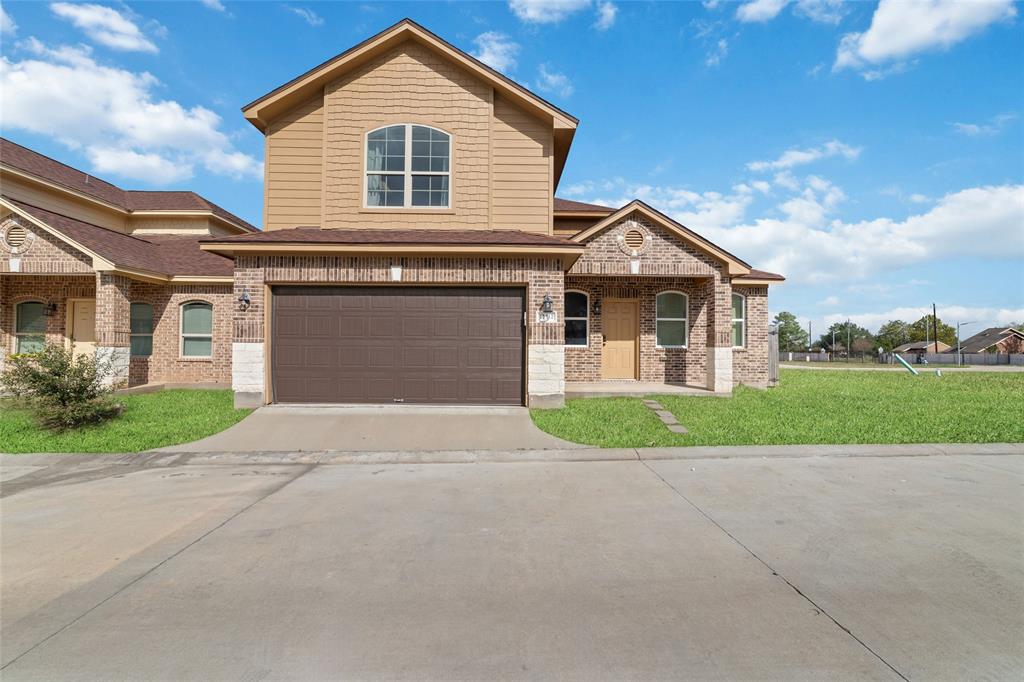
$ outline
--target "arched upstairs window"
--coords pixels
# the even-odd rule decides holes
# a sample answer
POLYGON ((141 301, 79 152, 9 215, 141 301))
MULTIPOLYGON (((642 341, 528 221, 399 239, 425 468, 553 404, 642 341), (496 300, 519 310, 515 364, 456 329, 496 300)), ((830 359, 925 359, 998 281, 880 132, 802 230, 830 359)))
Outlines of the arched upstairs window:
POLYGON ((370 131, 366 136, 365 179, 365 207, 382 207, 447 209, 451 204, 450 182, 451 168, 451 135, 433 127, 411 124, 397 124, 370 131))
POLYGON ((745 347, 746 318, 746 300, 744 296, 735 292, 732 296, 732 325, 733 347, 745 347))
POLYGON ((181 340, 180 353, 182 357, 201 358, 212 358, 213 305, 202 301, 192 301, 182 304, 180 311, 180 322, 181 340))
POLYGON ((656 295, 656 346, 663 348, 686 348, 688 344, 688 298, 686 294, 674 291, 667 291, 656 295))
POLYGON ((47 326, 45 312, 45 304, 37 301, 21 302, 15 306, 15 353, 35 353, 41 351, 45 344, 45 335, 47 326))

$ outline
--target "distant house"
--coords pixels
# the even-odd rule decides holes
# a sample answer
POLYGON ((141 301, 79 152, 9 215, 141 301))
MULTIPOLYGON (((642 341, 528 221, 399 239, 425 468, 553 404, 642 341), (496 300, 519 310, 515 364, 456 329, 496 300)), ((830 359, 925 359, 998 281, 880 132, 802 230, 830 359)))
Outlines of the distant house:
POLYGON ((1014 328, 994 327, 982 331, 961 342, 961 352, 966 353, 1024 353, 1024 333, 1014 328))
POLYGON ((916 341, 903 344, 893 349, 893 352, 900 353, 943 353, 952 351, 950 346, 940 341, 927 343, 924 341, 916 341))

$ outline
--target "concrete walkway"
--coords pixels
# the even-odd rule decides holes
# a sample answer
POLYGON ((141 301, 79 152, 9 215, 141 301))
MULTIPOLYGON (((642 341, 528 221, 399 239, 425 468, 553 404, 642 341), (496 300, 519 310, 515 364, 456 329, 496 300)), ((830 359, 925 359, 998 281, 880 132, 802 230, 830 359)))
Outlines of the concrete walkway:
POLYGON ((284 452, 301 453, 330 451, 347 452, 485 450, 570 449, 582 447, 547 434, 534 425, 526 408, 504 407, 364 406, 291 406, 271 405, 259 409, 237 424, 217 434, 198 441, 162 448, 161 452, 284 452))

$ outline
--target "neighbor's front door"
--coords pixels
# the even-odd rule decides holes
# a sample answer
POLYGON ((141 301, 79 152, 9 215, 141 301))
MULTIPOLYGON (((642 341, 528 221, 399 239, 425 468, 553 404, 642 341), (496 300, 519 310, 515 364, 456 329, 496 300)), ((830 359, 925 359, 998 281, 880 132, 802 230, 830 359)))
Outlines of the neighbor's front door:
POLYGON ((606 299, 603 306, 602 317, 604 340, 602 351, 602 379, 637 379, 637 357, 639 322, 639 302, 635 300, 610 300, 606 299))
POLYGON ((76 355, 83 354, 90 354, 95 352, 95 324, 96 304, 95 299, 74 299, 69 301, 70 309, 69 313, 70 323, 68 333, 72 350, 76 355))

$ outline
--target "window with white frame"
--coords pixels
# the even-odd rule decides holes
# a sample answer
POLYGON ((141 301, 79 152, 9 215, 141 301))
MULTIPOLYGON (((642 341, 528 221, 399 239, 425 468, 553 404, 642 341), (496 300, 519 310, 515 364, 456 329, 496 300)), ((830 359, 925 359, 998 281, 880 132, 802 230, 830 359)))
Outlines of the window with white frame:
POLYGON ((42 350, 45 344, 46 323, 45 304, 37 301, 21 302, 15 306, 15 353, 36 353, 42 350))
POLYGON ((572 346, 587 346, 589 337, 589 298, 586 293, 577 291, 565 291, 564 304, 565 313, 564 317, 565 337, 564 344, 572 346))
POLYGON ((688 296, 680 292, 668 291, 656 295, 656 346, 664 348, 686 348, 688 343, 688 296))
POLYGON ((451 136, 443 131, 428 126, 409 124, 397 124, 370 131, 366 137, 366 190, 365 199, 367 207, 430 208, 441 209, 450 208, 451 136))
POLYGON ((732 296, 732 327, 733 347, 745 347, 745 334, 746 300, 743 295, 734 293, 732 296))
POLYGON ((152 353, 153 318, 153 306, 148 303, 130 303, 130 355, 134 357, 149 357, 152 353))
POLYGON ((208 358, 212 356, 213 306, 209 303, 199 301, 194 301, 181 304, 181 357, 208 358))

